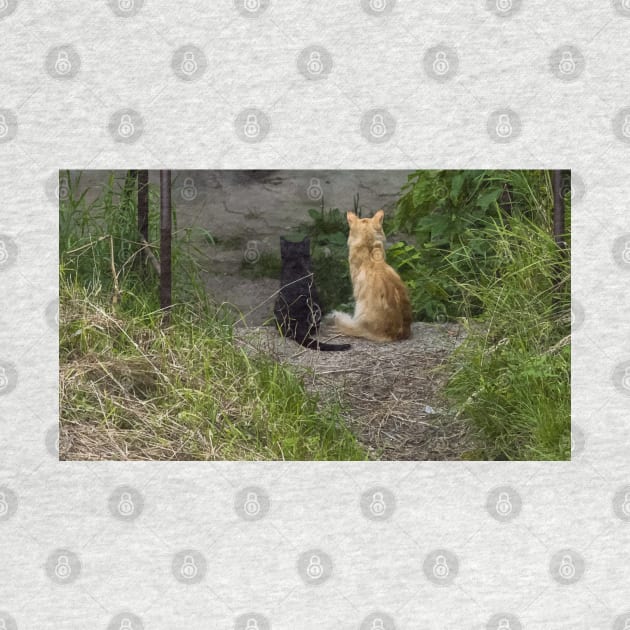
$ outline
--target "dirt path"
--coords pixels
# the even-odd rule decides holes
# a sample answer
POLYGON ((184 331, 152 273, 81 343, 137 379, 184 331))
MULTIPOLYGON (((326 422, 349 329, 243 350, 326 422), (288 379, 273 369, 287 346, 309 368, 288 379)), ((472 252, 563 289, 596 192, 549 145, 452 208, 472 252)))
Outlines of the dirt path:
POLYGON ((270 322, 274 293, 278 287, 278 281, 267 278, 253 280, 237 275, 224 274, 208 277, 208 290, 218 302, 232 302, 244 316, 246 321, 237 325, 236 336, 239 343, 251 353, 261 352, 295 368, 302 375, 309 390, 318 393, 324 400, 341 401, 347 423, 374 459, 389 460, 455 460, 472 447, 472 441, 465 425, 452 416, 440 392, 445 380, 445 373, 439 369, 463 338, 463 332, 458 324, 413 323, 413 338, 402 342, 379 344, 364 340, 335 336, 330 327, 323 326, 321 339, 352 343, 352 350, 343 352, 320 352, 303 349, 291 340, 282 339, 270 322))

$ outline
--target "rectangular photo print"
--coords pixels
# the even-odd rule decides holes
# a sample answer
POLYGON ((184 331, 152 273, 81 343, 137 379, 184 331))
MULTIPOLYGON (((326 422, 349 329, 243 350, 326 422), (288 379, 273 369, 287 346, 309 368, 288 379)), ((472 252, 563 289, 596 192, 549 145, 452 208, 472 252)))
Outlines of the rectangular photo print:
POLYGON ((570 386, 572 323, 570 273, 571 174, 569 170, 148 170, 105 171, 59 171, 59 451, 61 460, 367 460, 569 460, 571 451, 570 386))

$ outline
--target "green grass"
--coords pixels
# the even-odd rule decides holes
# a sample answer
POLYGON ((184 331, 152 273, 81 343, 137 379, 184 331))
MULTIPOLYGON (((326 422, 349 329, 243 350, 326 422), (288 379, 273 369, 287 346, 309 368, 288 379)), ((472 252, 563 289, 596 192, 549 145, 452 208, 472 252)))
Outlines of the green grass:
POLYGON ((567 307, 570 299, 568 258, 563 258, 549 233, 526 220, 512 219, 509 227, 496 222, 486 230, 486 237, 492 241, 501 260, 499 267, 491 273, 482 274, 473 282, 459 282, 459 288, 469 302, 482 307, 483 315, 468 319, 468 336, 448 362, 451 375, 445 391, 475 430, 481 448, 475 457, 486 459, 535 460, 570 460, 570 313, 567 307))
POLYGON ((323 402, 306 390, 300 376, 269 357, 249 354, 235 339, 232 324, 213 307, 196 275, 198 264, 190 252, 188 233, 176 230, 173 245, 175 303, 167 326, 157 303, 157 277, 148 264, 139 262, 135 229, 135 205, 128 184, 111 178, 103 194, 91 204, 73 194, 77 187, 76 175, 71 177, 71 198, 60 207, 60 419, 62 430, 61 456, 68 459, 287 460, 367 460, 367 454, 344 424, 339 406, 323 402))

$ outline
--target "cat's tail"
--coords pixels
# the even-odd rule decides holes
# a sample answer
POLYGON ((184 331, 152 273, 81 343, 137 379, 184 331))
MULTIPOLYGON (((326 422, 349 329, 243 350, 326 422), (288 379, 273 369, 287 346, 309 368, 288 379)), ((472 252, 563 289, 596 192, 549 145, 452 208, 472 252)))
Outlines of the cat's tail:
POLYGON ((390 341, 386 337, 375 334, 371 331, 360 321, 358 321, 348 314, 334 310, 331 315, 333 319, 334 325, 339 332, 347 336, 360 337, 377 342, 390 341))
POLYGON ((318 341, 318 340, 311 337, 306 337, 302 341, 298 341, 303 347, 316 350, 325 351, 343 351, 351 349, 351 344, 332 344, 318 341))

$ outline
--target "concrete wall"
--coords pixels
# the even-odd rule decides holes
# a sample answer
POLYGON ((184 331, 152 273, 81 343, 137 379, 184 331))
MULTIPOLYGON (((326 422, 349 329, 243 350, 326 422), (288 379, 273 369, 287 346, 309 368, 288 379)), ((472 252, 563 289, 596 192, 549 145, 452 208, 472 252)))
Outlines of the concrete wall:
MULTIPOLYGON (((359 193, 359 204, 368 216, 380 208, 392 209, 397 199, 410 171, 340 171, 336 170, 306 171, 285 170, 213 171, 173 171, 173 201, 176 207, 179 227, 192 226, 202 227, 221 239, 255 240, 267 245, 277 242, 278 235, 308 220, 308 208, 319 208, 323 200, 326 207, 336 207, 344 211, 353 208, 353 196, 359 193)), ((107 179, 110 171, 84 171, 81 176, 81 189, 88 188, 88 200, 95 199, 107 179)), ((158 186, 158 172, 151 171, 150 182, 158 186)), ((121 180, 124 176, 124 170, 115 173, 121 180)))

